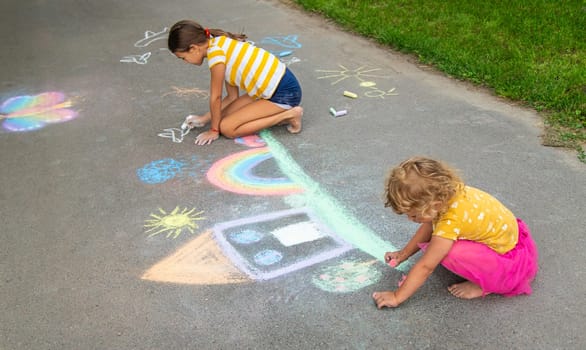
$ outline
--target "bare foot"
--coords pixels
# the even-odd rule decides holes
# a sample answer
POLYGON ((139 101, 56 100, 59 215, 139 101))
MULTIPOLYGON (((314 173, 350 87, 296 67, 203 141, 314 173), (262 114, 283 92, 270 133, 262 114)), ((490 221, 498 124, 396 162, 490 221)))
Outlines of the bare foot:
POLYGON ((453 295, 459 298, 464 299, 472 299, 480 297, 483 295, 483 291, 481 287, 469 281, 455 284, 448 287, 448 291, 453 295))
POLYGON ((289 119, 289 124, 287 128, 289 132, 294 134, 300 132, 302 128, 302 122, 303 108, 299 106, 295 106, 297 107, 293 107, 290 111, 295 114, 289 119))

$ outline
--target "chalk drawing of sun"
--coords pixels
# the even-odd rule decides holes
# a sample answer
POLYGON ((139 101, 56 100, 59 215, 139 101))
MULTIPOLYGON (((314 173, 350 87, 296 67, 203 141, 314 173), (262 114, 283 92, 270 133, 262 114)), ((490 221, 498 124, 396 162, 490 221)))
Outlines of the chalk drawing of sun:
POLYGON ((161 233, 166 233, 167 238, 171 237, 175 239, 183 232, 184 228, 193 234, 194 230, 198 228, 196 221, 203 220, 206 218, 198 216, 204 212, 200 211, 194 214, 195 209, 188 210, 186 207, 180 211, 178 205, 174 210, 169 213, 159 207, 160 214, 149 214, 152 219, 146 220, 145 228, 148 228, 145 233, 149 233, 149 237, 157 235, 161 233))
POLYGON ((317 78, 319 79, 335 79, 330 85, 334 85, 340 82, 349 78, 353 78, 363 83, 370 84, 374 83, 368 79, 371 78, 388 78, 387 76, 383 76, 372 74, 382 69, 376 68, 369 69, 363 66, 355 69, 350 69, 342 65, 339 65, 340 69, 338 70, 315 70, 323 75, 317 78))

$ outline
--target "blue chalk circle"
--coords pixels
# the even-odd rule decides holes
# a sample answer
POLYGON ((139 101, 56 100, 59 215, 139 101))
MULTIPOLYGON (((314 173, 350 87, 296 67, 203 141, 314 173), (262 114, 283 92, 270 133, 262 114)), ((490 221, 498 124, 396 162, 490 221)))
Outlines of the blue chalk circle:
POLYGON ((185 163, 174 159, 169 158, 165 158, 160 160, 154 161, 148 164, 141 168, 137 169, 137 175, 140 180, 148 184, 158 184, 163 183, 173 178, 177 175, 182 172, 185 163))
POLYGON ((244 245, 255 243, 259 241, 263 238, 263 234, 257 231, 253 230, 246 229, 238 232, 234 232, 230 234, 230 239, 236 243, 244 245))
POLYGON ((281 253, 277 251, 268 249, 262 251, 258 253, 254 256, 254 260, 258 265, 269 266, 267 265, 272 265, 282 260, 283 257, 281 253))

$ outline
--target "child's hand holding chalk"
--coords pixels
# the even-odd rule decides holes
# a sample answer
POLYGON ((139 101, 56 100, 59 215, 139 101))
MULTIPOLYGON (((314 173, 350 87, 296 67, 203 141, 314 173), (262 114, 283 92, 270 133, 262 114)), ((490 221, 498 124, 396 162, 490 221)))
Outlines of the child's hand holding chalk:
POLYGON ((393 268, 395 268, 403 261, 399 260, 400 258, 400 252, 389 252, 385 253, 385 260, 388 265, 393 268))
POLYGON ((196 115, 188 115, 183 123, 181 127, 184 131, 186 129, 199 128, 205 126, 206 122, 205 117, 196 115))

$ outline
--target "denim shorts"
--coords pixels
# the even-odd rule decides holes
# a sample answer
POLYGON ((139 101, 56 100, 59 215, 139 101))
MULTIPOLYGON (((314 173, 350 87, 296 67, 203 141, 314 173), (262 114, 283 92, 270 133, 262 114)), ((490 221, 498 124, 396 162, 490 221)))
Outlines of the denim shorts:
POLYGON ((275 91, 269 100, 270 101, 276 104, 280 107, 285 109, 289 109, 299 105, 301 101, 302 93, 300 85, 298 81, 292 72, 287 68, 280 82, 275 91))

